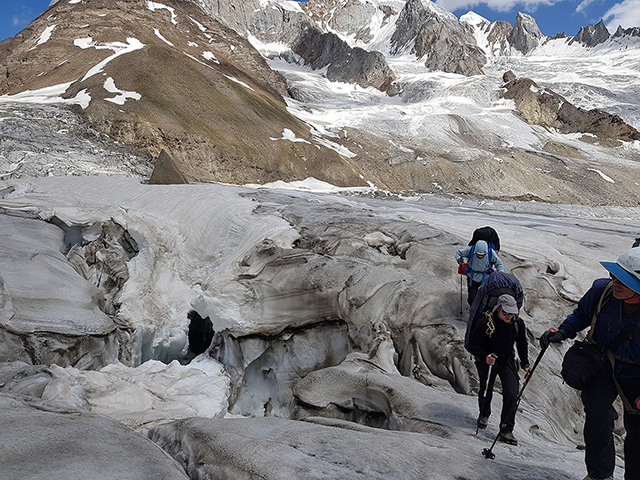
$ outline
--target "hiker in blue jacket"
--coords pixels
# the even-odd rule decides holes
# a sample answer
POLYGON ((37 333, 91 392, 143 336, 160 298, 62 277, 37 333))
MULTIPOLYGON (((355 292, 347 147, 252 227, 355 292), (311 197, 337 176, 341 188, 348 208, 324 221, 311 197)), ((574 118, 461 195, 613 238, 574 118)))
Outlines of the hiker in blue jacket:
POLYGON ((559 343, 568 338, 575 338, 578 332, 590 326, 601 298, 603 302, 595 323, 592 339, 605 350, 610 351, 608 365, 581 393, 585 414, 584 434, 585 446, 585 459, 588 475, 585 480, 605 480, 613 478, 615 463, 615 449, 613 436, 614 422, 618 417, 613 405, 619 394, 623 394, 625 438, 624 442, 625 470, 625 480, 640 480, 640 413, 637 406, 640 401, 640 248, 635 247, 625 252, 615 262, 600 262, 610 273, 610 278, 597 279, 579 302, 577 307, 554 332, 550 329, 540 337, 541 347, 546 348, 550 342, 559 343), (611 289, 611 296, 605 295, 605 290, 611 289))
POLYGON ((455 259, 461 267, 460 273, 468 276, 468 296, 467 303, 471 305, 477 293, 478 289, 484 281, 487 275, 496 270, 500 272, 504 272, 502 262, 493 248, 492 248, 483 240, 479 240, 476 244, 459 250, 455 253, 455 259))

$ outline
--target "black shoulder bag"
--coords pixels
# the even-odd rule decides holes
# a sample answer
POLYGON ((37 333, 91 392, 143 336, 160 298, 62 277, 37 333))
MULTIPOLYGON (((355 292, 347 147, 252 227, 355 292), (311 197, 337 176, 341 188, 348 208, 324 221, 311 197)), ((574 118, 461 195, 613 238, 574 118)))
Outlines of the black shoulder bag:
POLYGON ((586 388, 597 375, 601 374, 606 367, 607 363, 607 359, 603 348, 594 342, 592 339, 595 324, 603 304, 610 298, 612 289, 612 282, 609 282, 603 291, 593 315, 591 326, 586 340, 582 341, 576 341, 567 351, 564 356, 562 364, 561 373, 564 380, 569 386, 578 390, 582 390, 586 388))
POLYGON ((613 373, 613 368, 615 364, 615 359, 611 349, 615 350, 636 327, 633 323, 629 325, 614 339, 610 350, 606 350, 592 340, 593 330, 597 319, 602 307, 610 297, 612 293, 612 282, 609 282, 603 291, 594 314, 586 341, 577 341, 566 351, 562 365, 561 374, 565 382, 570 386, 579 390, 585 389, 597 375, 605 369, 608 362, 611 366, 611 372, 617 390, 623 403, 625 410, 636 413, 638 409, 630 403, 623 393, 613 373))

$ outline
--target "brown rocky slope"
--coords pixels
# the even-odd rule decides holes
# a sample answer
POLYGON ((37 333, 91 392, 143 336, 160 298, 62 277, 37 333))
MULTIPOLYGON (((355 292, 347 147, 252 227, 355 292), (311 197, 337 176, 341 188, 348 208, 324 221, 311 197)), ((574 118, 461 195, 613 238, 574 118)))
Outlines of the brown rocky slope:
POLYGON ((146 150, 156 156, 164 149, 175 158, 184 174, 191 180, 260 183, 283 179, 302 179, 312 176, 337 185, 363 185, 357 167, 331 149, 315 144, 307 126, 288 112, 283 98, 287 88, 282 76, 270 69, 259 54, 245 39, 206 15, 194 3, 178 0, 167 0, 160 4, 139 0, 86 0, 80 3, 61 2, 52 6, 19 34, 0 43, 0 95, 65 84, 65 98, 91 96, 83 112, 91 123, 117 140, 146 150), (112 86, 121 91, 140 95, 116 103, 112 86))

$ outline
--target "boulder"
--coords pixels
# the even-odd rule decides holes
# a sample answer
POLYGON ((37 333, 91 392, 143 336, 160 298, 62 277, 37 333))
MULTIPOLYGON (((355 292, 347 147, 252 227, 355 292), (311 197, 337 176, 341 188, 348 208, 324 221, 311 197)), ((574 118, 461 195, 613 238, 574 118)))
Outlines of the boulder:
POLYGON ((149 180, 149 184, 162 184, 166 185, 171 184, 188 184, 189 182, 186 178, 173 158, 164 149, 157 159, 153 171, 149 180))
POLYGON ((35 399, 18 395, 0 394, 0 443, 2 447, 2 476, 7 479, 46 478, 50 480, 67 480, 73 478, 90 478, 94 480, 137 480, 145 478, 154 478, 166 480, 189 480, 180 465, 148 439, 116 421, 103 416, 61 407, 35 399))

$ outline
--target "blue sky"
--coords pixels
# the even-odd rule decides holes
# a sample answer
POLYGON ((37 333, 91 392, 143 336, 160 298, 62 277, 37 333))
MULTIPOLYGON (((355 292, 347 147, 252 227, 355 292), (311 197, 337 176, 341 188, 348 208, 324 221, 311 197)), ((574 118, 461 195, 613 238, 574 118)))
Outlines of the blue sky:
POLYGON ((30 23, 49 6, 51 0, 0 0, 0 41, 14 35, 26 27, 30 23))
MULTIPOLYGON (((612 34, 620 23, 623 27, 640 26, 640 0, 436 0, 436 2, 458 16, 472 10, 491 21, 505 20, 513 25, 518 11, 528 13, 535 18, 543 34, 552 35, 563 31, 569 36, 575 35, 580 27, 603 20, 612 34)), ((49 6, 50 0, 0 0, 0 40, 14 35, 24 28, 49 6)))
POLYGON ((563 32, 570 36, 577 34, 581 26, 598 23, 602 19, 612 35, 620 24, 624 27, 640 26, 640 0, 436 0, 435 2, 458 16, 471 10, 491 21, 505 20, 513 25, 518 12, 527 13, 534 17, 543 34, 550 35, 563 32))

